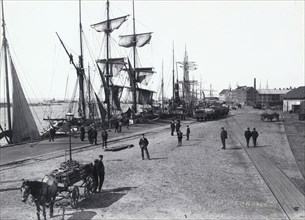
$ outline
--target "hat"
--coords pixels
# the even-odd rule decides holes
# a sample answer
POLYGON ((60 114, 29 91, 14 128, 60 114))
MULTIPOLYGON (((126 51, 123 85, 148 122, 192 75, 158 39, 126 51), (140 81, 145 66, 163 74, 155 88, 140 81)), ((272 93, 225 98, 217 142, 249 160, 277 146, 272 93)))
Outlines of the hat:
POLYGON ((224 127, 221 127, 221 129, 224 129, 224 127))
POLYGON ((100 158, 103 158, 103 155, 99 155, 100 158))

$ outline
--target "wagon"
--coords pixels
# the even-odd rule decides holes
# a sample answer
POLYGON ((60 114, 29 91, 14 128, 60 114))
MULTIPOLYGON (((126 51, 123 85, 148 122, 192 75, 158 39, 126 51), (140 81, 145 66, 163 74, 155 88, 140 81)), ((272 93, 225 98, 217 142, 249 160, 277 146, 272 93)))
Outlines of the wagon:
POLYGON ((271 120, 276 119, 278 122, 279 120, 279 114, 270 110, 271 111, 265 111, 265 112, 261 114, 261 119, 263 122, 266 118, 268 121, 273 121, 271 120))
POLYGON ((56 202, 65 199, 70 200, 70 204, 72 208, 76 208, 76 207, 81 196, 80 193, 80 188, 84 188, 84 192, 82 196, 86 198, 93 194, 94 188, 94 181, 92 173, 93 169, 93 163, 82 164, 76 161, 69 161, 61 163, 60 168, 52 171, 50 175, 57 179, 58 183, 58 193, 56 197, 56 202))

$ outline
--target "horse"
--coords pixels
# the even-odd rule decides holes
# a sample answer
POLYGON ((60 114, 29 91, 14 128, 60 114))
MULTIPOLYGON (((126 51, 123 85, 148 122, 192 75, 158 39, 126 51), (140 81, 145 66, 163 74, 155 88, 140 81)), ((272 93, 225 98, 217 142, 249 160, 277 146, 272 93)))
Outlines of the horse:
POLYGON ((31 195, 36 206, 36 211, 38 220, 40 220, 40 205, 42 208, 43 212, 44 220, 46 220, 46 212, 45 208, 47 203, 49 204, 50 208, 50 217, 53 217, 53 209, 55 200, 58 190, 58 181, 54 178, 50 176, 46 176, 41 180, 43 181, 35 181, 23 180, 21 188, 22 197, 21 201, 26 202, 29 196, 30 195, 31 195))

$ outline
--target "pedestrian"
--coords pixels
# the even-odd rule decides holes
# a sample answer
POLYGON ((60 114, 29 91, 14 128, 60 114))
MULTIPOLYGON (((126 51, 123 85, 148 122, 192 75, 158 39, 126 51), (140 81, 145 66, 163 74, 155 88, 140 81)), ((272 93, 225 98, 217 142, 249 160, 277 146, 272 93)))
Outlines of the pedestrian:
POLYGON ((247 147, 249 147, 249 142, 252 135, 252 134, 249 127, 248 127, 244 134, 244 135, 246 139, 247 147))
POLYGON ((256 147, 257 143, 257 139, 259 135, 255 128, 253 128, 252 134, 252 138, 254 147, 256 147))
POLYGON ((180 125, 180 120, 178 120, 176 124, 176 131, 178 136, 178 131, 180 131, 181 123, 180 125))
POLYGON ((56 132, 54 127, 51 127, 49 131, 50 135, 49 142, 52 141, 54 141, 55 134, 56 132))
POLYGON ((148 160, 150 160, 150 158, 147 146, 148 146, 149 142, 143 133, 142 136, 139 142, 139 143, 141 150, 142 160, 144 160, 144 150, 146 153, 146 157, 147 155, 148 160))
POLYGON ((171 136, 175 135, 174 134, 175 128, 175 122, 173 119, 170 125, 171 131, 171 136))
POLYGON ((123 131, 122 130, 122 120, 120 120, 119 123, 119 132, 123 131))
POLYGON ((224 128, 224 127, 221 128, 222 130, 220 135, 223 147, 220 149, 226 149, 226 143, 225 142, 227 138, 227 132, 224 128))
POLYGON ((105 148, 103 147, 107 148, 107 144, 108 134, 106 130, 107 129, 104 129, 101 134, 103 143, 102 144, 102 148, 105 148))
POLYGON ((101 192, 102 187, 104 182, 105 174, 105 169, 103 161, 103 155, 99 155, 98 166, 98 171, 99 181, 98 188, 98 192, 101 192))
POLYGON ((128 130, 129 128, 129 122, 130 124, 129 119, 128 117, 126 120, 126 126, 128 130))
POLYGON ((186 135, 187 139, 188 140, 189 140, 190 130, 189 126, 187 125, 186 135))
POLYGON ((82 125, 80 129, 81 135, 80 133, 80 137, 81 141, 84 141, 85 137, 85 129, 83 125, 82 125))
POLYGON ((178 142, 178 146, 181 146, 182 145, 183 133, 179 130, 177 134, 178 142))
POLYGON ((95 159, 94 162, 92 174, 93 174, 94 186, 93 192, 96 193, 97 188, 98 186, 98 182, 99 170, 98 159, 95 159))
POLYGON ((91 125, 90 128, 88 130, 88 139, 90 144, 93 144, 94 137, 94 133, 93 128, 91 125))
POLYGON ((94 144, 97 145, 97 140, 98 132, 95 126, 93 129, 93 134, 94 144))
POLYGON ((119 131, 119 124, 117 120, 115 122, 115 133, 118 133, 119 131))

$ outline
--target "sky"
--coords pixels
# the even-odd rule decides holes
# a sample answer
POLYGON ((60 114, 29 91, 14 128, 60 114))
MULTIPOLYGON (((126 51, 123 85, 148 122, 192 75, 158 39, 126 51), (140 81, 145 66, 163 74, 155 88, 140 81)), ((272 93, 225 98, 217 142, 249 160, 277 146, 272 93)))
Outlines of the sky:
MULTIPOLYGON (((296 87, 304 85, 304 1, 299 0, 279 1, 209 1, 199 0, 195 1, 159 0, 151 1, 135 0, 136 32, 154 32, 150 44, 138 49, 142 66, 153 66, 156 72, 150 85, 157 93, 160 89, 160 84, 163 64, 165 95, 171 98, 172 92, 171 78, 172 74, 173 44, 175 61, 182 61, 186 48, 190 62, 194 61, 198 67, 195 71, 190 71, 190 79, 202 80, 204 89, 208 90, 211 84, 215 94, 230 86, 234 89, 238 85, 253 86, 253 78, 257 79, 257 88, 279 88, 296 87)), ((57 32, 75 58, 79 52, 79 33, 78 0, 5 0, 4 4, 7 35, 15 64, 27 95, 32 98, 57 99, 71 96, 76 74, 55 33, 57 32)), ((92 65, 93 59, 102 58, 101 47, 103 37, 92 29, 90 25, 106 19, 106 0, 82 0, 82 22, 84 33, 84 53, 86 70, 89 65, 96 90, 101 82, 92 65)), ((115 31, 113 35, 113 54, 129 55, 131 51, 115 46, 118 35, 132 33, 132 1, 110 1, 111 17, 115 17, 130 14, 129 20, 122 25, 120 29, 115 31)), ((178 78, 182 78, 182 70, 178 69, 178 78)))

